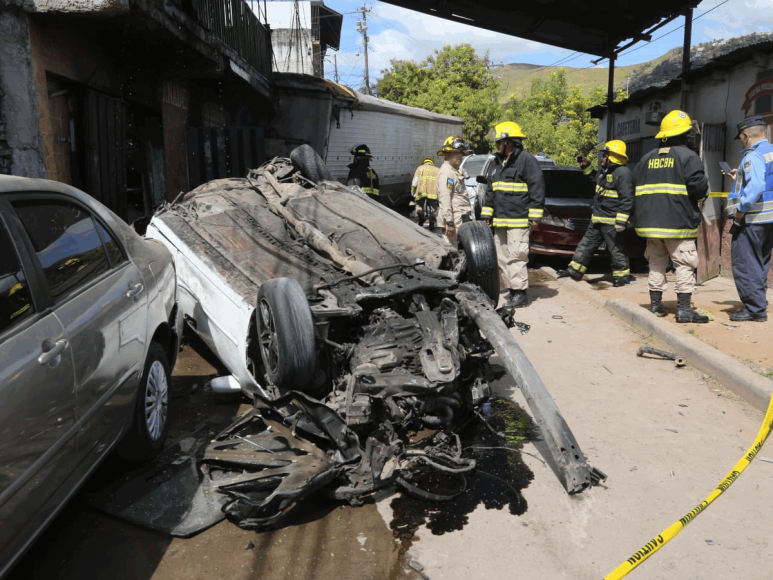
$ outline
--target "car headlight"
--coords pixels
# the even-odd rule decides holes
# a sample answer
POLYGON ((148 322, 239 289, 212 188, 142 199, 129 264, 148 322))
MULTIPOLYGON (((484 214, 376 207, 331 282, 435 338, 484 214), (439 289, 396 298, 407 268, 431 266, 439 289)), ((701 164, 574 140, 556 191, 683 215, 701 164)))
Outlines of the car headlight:
POLYGON ((550 214, 545 209, 543 217, 540 223, 542 224, 569 229, 573 229, 569 223, 568 220, 555 217, 550 214))

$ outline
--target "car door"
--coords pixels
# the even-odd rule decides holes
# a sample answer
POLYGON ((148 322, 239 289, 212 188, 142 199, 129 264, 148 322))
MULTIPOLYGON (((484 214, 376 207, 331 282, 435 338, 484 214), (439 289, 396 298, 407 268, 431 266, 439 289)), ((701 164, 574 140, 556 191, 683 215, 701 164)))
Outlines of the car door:
POLYGON ((46 308, 29 254, 15 239, 19 230, 4 199, 0 199, 0 577, 15 556, 54 512, 55 504, 50 499, 68 492, 63 486, 75 463, 77 425, 76 421, 73 360, 70 341, 56 314, 46 308))
POLYGON ((10 201, 28 236, 54 310, 70 338, 74 362, 76 405, 77 417, 81 425, 77 450, 79 459, 98 459, 112 445, 131 420, 132 408, 146 349, 147 303, 145 281, 106 227, 78 202, 63 196, 29 194, 10 201))

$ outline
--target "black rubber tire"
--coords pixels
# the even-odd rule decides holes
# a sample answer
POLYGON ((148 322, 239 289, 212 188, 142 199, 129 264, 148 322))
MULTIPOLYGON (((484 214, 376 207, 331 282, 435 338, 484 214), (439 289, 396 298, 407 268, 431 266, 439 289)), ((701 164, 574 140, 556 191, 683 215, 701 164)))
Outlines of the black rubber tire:
POLYGON ((158 342, 152 342, 139 380, 138 393, 131 427, 118 449, 118 453, 127 460, 138 461, 148 461, 157 456, 162 450, 169 431, 169 392, 171 373, 166 352, 158 342))
POLYGON ((479 286, 483 292, 495 302, 498 300, 500 287, 496 248, 491 230, 484 221, 472 221, 461 225, 458 231, 458 238, 460 249, 464 251, 467 259, 466 274, 466 280, 479 286))
POLYGON ((316 366, 315 336, 312 315, 303 289, 296 280, 289 278, 274 278, 261 285, 258 294, 255 312, 260 351, 267 377, 275 385, 281 389, 296 389, 310 383, 313 378, 316 366))
POLYGON ((316 183, 323 181, 332 181, 332 175, 322 159, 312 147, 307 144, 303 144, 291 151, 290 156, 294 164, 306 178, 316 183))

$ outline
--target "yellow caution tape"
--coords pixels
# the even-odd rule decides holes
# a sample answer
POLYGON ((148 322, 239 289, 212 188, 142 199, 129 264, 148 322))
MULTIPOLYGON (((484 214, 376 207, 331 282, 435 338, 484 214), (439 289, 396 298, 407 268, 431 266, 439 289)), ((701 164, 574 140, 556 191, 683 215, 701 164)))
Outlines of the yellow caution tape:
POLYGON ((773 429, 773 396, 772 396, 762 425, 753 444, 742 458, 705 500, 688 513, 648 542, 639 550, 605 577, 604 580, 617 580, 625 577, 634 569, 650 557, 678 534, 694 519, 710 505, 717 498, 732 485, 755 457, 760 450, 773 429))

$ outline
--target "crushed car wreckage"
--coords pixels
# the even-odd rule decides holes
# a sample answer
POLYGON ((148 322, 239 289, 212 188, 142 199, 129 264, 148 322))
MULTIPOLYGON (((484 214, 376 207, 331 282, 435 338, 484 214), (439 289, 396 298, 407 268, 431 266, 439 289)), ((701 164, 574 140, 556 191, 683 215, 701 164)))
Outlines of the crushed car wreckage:
POLYGON ((393 484, 426 498, 441 499, 412 479, 417 468, 464 474, 475 468, 474 460, 463 456, 457 432, 467 422, 480 419, 478 410, 491 394, 489 358, 496 352, 525 395, 557 475, 568 492, 578 492, 605 476, 590 466, 546 389, 504 322, 512 313, 496 313, 492 300, 498 299, 498 275, 492 235, 483 222, 466 223, 459 232, 460 250, 356 190, 332 181, 311 182, 304 174, 320 175, 320 170, 298 171, 320 160, 301 148, 289 159, 275 158, 243 179, 220 179, 201 186, 155 214, 145 235, 165 242, 175 256, 181 305, 188 322, 229 369, 231 384, 253 397, 255 407, 223 431, 198 456, 207 483, 228 498, 222 510, 242 527, 272 526, 305 497, 320 489, 354 504, 376 489, 393 484), (423 433, 419 443, 409 443, 409 434, 423 433))

